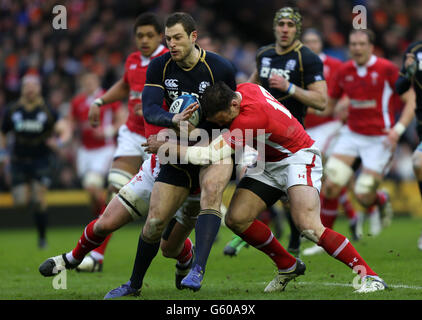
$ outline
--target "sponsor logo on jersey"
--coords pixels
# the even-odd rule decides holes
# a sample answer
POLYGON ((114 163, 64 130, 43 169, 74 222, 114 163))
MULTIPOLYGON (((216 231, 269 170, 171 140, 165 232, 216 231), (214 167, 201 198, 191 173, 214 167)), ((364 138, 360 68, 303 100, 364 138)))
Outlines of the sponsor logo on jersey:
POLYGON ((291 79, 290 78, 290 71, 292 70, 286 70, 274 68, 264 67, 262 69, 261 67, 260 76, 262 78, 269 78, 273 75, 278 75, 283 77, 287 80, 291 79))
POLYGON ((264 66, 266 67, 270 67, 271 63, 271 58, 267 57, 263 57, 261 61, 262 66, 264 67, 264 66))
POLYGON ((210 83, 207 81, 202 81, 199 85, 199 94, 202 94, 209 85, 210 87, 210 83))
POLYGON ((178 87, 178 80, 176 79, 166 79, 164 82, 165 85, 168 90, 177 89, 178 87))
POLYGON ((138 64, 131 64, 129 67, 130 70, 132 70, 136 69, 137 65, 138 64))
POLYGON ((295 68, 296 64, 296 60, 292 59, 291 59, 287 61, 285 69, 288 70, 293 71, 295 68))

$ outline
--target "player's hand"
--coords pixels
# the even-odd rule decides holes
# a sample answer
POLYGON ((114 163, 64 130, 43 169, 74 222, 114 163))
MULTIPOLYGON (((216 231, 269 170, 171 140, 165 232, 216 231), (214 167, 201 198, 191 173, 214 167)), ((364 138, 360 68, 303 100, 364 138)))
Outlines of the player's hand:
POLYGON ((98 127, 100 124, 100 106, 94 102, 90 107, 88 115, 88 120, 92 127, 98 127))
POLYGON ((157 139, 157 135, 151 135, 147 138, 147 142, 141 145, 144 147, 145 147, 145 151, 148 153, 152 153, 156 154, 158 151, 158 149, 167 141, 160 141, 157 139))
POLYGON ((140 102, 134 105, 134 113, 139 116, 143 116, 142 103, 143 102, 140 102))
POLYGON ((390 129, 389 129, 385 140, 384 141, 384 145, 391 148, 393 150, 395 150, 396 147, 400 138, 400 136, 397 132, 397 131, 392 128, 390 129))
POLYGON ((272 74, 269 79, 269 87, 275 89, 277 89, 283 92, 285 92, 288 90, 289 86, 290 83, 283 77, 279 75, 275 74, 272 74))
POLYGON ((187 121, 199 107, 199 105, 197 102, 193 102, 195 103, 190 104, 186 109, 181 112, 174 115, 172 119, 173 124, 177 127, 179 128, 180 126, 180 122, 183 121, 187 121))

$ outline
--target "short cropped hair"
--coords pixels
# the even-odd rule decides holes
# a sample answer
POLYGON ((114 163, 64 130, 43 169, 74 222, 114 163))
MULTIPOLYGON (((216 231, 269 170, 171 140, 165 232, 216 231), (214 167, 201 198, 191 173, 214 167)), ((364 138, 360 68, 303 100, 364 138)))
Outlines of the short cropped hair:
POLYGON ((353 29, 350 33, 350 35, 349 36, 356 33, 363 33, 367 35, 368 39, 370 44, 374 44, 375 42, 375 33, 370 29, 353 29))
POLYGON ((195 21, 192 16, 187 13, 181 12, 176 12, 172 14, 167 18, 165 25, 168 28, 172 27, 175 25, 179 23, 183 26, 184 30, 187 34, 189 36, 192 32, 197 30, 197 26, 195 21))
POLYGON ((157 33, 159 34, 163 33, 163 26, 156 14, 150 12, 146 12, 139 15, 136 19, 134 24, 133 31, 135 34, 138 27, 148 25, 152 25, 157 33))
POLYGON ((232 101, 236 96, 236 94, 228 85, 221 81, 220 81, 209 87, 205 90, 200 102, 202 111, 206 117, 212 117, 221 111, 228 111, 232 101))

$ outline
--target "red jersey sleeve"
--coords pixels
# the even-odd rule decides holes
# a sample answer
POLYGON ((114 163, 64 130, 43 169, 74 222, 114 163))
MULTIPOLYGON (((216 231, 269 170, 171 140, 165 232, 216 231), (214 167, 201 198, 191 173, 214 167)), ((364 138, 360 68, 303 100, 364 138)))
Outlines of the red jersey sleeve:
POLYGON ((344 68, 340 68, 336 71, 333 70, 333 71, 329 86, 328 87, 328 96, 334 99, 340 99, 343 94, 343 81, 342 77, 344 72, 344 68))

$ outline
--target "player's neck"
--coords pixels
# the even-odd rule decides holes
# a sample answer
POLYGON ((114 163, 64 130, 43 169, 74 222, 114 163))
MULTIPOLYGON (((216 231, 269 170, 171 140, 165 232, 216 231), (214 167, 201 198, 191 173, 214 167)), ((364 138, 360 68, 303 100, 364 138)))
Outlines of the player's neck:
POLYGON ((200 54, 200 48, 195 45, 190 54, 182 61, 176 62, 181 68, 185 69, 189 69, 196 65, 197 61, 198 62, 200 54))
POLYGON ((288 46, 281 46, 278 42, 276 45, 276 53, 279 54, 284 54, 288 52, 298 45, 300 41, 297 39, 296 39, 288 46))

